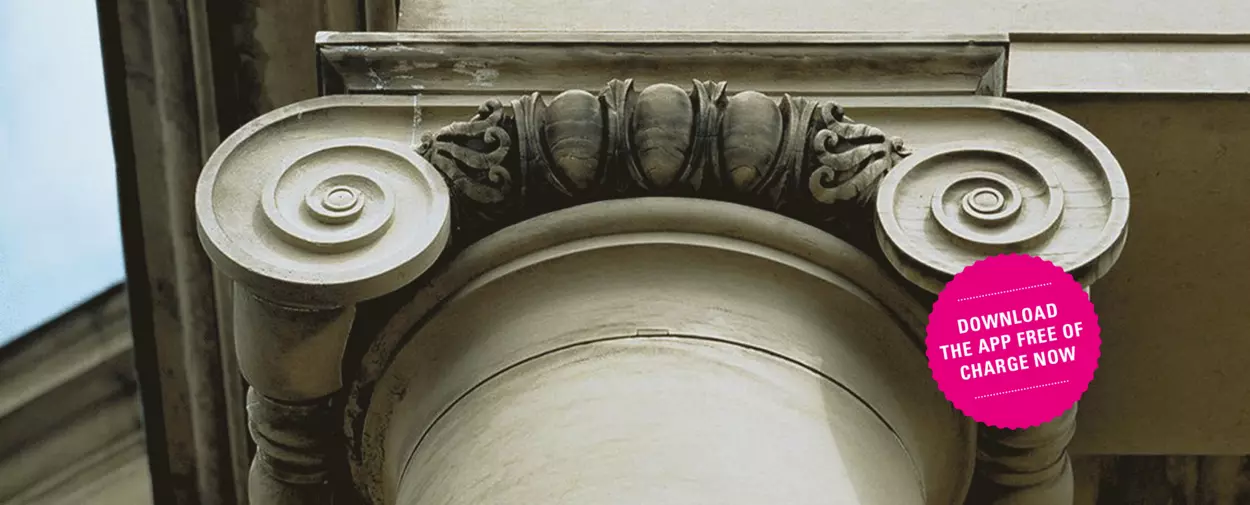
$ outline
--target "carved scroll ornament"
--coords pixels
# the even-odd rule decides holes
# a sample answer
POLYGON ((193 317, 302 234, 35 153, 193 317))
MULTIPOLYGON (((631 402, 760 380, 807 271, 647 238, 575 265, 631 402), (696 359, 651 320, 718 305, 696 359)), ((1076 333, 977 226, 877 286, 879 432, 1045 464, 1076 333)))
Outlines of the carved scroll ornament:
POLYGON ((477 228, 483 233, 530 216, 572 204, 601 199, 634 196, 694 196, 749 204, 815 223, 834 220, 843 204, 862 206, 873 198, 879 178, 907 154, 901 140, 869 125, 854 123, 837 104, 787 96, 778 102, 752 90, 728 95, 725 83, 696 81, 690 91, 671 84, 655 84, 637 92, 631 80, 613 80, 596 95, 582 90, 564 91, 549 102, 536 93, 510 102, 510 108, 495 100, 484 103, 470 120, 451 124, 424 139, 417 151, 447 176, 463 218, 457 226, 477 228))
MULTIPOLYGON (((724 84, 696 81, 690 90, 663 83, 636 90, 630 81, 612 81, 601 92, 567 91, 548 101, 536 94, 509 102, 487 101, 469 121, 453 123, 428 136, 416 150, 410 145, 412 100, 389 96, 329 96, 278 110, 254 121, 224 142, 203 171, 196 198, 201 237, 215 265, 237 283, 235 305, 240 364, 253 389, 250 415, 259 450, 252 479, 254 504, 325 502, 333 444, 325 444, 326 423, 340 412, 331 400, 350 382, 344 435, 359 447, 358 419, 380 374, 402 344, 409 326, 378 337, 349 374, 342 362, 357 303, 392 292, 417 280, 439 259, 506 225, 557 209, 595 200, 641 196, 683 196, 729 201, 770 210, 822 228, 873 232, 891 264, 913 283, 933 291, 964 264, 998 252, 1023 252, 1049 258, 1088 284, 1108 270, 1122 248, 1128 205, 1127 187, 1117 162, 1092 135, 1057 114, 1014 101, 979 97, 877 105, 912 116, 892 127, 922 131, 915 154, 874 126, 853 122, 836 104, 786 95, 778 101, 751 90, 728 95, 724 84), (962 124, 947 117, 976 117, 962 124)), ((1015 433, 982 433, 980 474, 1005 492, 991 503, 1036 503, 1018 497, 1062 494, 1071 481, 1063 449, 1071 435, 1071 422, 1015 433)), ((433 304, 455 289, 422 292, 433 304)))
POLYGON ((1127 235, 1128 191, 1118 165, 1107 155, 1101 170, 1082 171, 1083 164, 1065 164, 1027 145, 1008 144, 984 140, 968 140, 929 146, 916 152, 882 180, 876 207, 879 244, 893 265, 910 281, 936 294, 952 276, 974 262, 989 255, 1017 252, 1046 258, 1087 286, 1106 272, 1117 258, 1127 235))

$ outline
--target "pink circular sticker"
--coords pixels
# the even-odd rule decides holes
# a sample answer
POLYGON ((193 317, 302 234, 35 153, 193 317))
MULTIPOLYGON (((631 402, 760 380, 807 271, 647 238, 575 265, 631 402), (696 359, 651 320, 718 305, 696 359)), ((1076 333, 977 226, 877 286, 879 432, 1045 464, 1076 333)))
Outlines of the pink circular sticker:
POLYGON ((1051 421, 1073 406, 1090 384, 1100 355, 1100 333, 1093 305, 1084 289, 1071 276, 1049 261, 1033 256, 1013 254, 987 258, 966 268, 945 285, 930 315, 926 343, 930 367, 941 391, 962 413, 983 424, 1008 429, 1032 427, 1051 421))

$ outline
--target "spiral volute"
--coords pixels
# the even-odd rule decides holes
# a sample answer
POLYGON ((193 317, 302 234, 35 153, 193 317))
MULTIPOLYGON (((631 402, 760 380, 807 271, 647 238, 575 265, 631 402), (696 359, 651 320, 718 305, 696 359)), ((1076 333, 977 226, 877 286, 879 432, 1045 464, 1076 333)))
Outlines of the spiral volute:
MULTIPOLYGON (((1109 233, 1122 234, 1124 227, 1112 221, 1120 201, 1113 195, 1115 186, 1097 172, 1086 171, 1084 166, 1018 145, 1002 145, 990 142, 974 141, 935 145, 916 151, 897 166, 883 179, 878 195, 876 214, 879 240, 888 258, 907 278, 936 293, 948 279, 975 261, 995 254, 1022 253, 1044 257, 1070 272, 1080 273, 1107 252, 1096 247, 1105 241, 1101 236, 1109 233)), ((1122 236, 1111 236, 1111 240, 1122 240, 1122 236)))
POLYGON ((411 281, 431 265, 446 244, 450 228, 450 195, 441 174, 405 144, 376 138, 338 138, 303 143, 271 156, 257 155, 215 168, 212 181, 203 182, 199 200, 201 229, 210 253, 216 252, 242 275, 231 275, 256 291, 279 300, 315 304, 351 303, 385 294, 411 281))

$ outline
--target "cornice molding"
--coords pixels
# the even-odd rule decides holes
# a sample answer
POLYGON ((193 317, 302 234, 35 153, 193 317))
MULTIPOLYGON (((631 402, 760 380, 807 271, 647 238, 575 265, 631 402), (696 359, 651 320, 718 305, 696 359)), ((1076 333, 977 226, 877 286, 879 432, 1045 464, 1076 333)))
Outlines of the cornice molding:
POLYGON ((554 95, 567 89, 599 89, 608 79, 627 74, 640 87, 673 81, 675 68, 683 75, 734 80, 734 84, 766 94, 820 96, 1001 94, 1007 37, 993 34, 840 33, 684 32, 650 33, 606 32, 428 32, 354 33, 322 32, 317 38, 321 63, 322 94, 346 93, 421 94, 425 96, 458 94, 525 95, 536 92, 554 95))
POLYGON ((1250 57, 1250 38, 1246 33, 1086 32, 1031 32, 955 34, 920 32, 455 32, 421 31, 396 33, 322 32, 317 36, 323 93, 386 93, 436 95, 464 93, 505 95, 541 92, 554 95, 566 88, 594 89, 613 72, 634 76, 640 87, 673 79, 668 67, 716 79, 728 79, 762 93, 836 97, 868 95, 1162 94, 1246 95, 1246 59, 1250 57), (561 71, 567 68, 579 68, 575 74, 561 71))

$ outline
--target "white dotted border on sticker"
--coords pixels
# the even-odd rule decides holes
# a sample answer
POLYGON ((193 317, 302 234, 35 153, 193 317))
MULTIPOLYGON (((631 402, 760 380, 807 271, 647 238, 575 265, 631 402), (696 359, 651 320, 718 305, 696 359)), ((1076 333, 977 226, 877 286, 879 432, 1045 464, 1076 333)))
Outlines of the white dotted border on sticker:
POLYGON ((961 302, 969 300, 982 298, 1026 290, 1041 287, 1048 286, 1052 284, 1050 281, 1045 283, 1039 284, 990 293, 960 298, 956 300, 961 302))
POLYGON ((977 396, 973 399, 978 399, 996 396, 1018 392, 1062 384, 1069 382, 1069 380, 1060 381, 1017 389, 995 393, 977 396))

